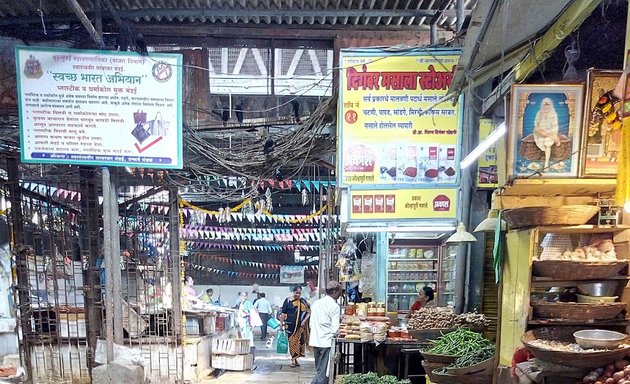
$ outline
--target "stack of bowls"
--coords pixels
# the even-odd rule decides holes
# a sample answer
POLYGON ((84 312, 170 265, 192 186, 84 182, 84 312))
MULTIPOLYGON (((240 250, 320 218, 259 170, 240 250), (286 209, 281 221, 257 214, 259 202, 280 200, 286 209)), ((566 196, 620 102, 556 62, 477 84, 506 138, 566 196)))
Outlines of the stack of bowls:
POLYGON ((618 286, 617 281, 606 281, 604 282, 577 284, 577 293, 578 303, 591 303, 595 304, 600 303, 606 303, 615 302, 617 298, 614 294, 618 286))

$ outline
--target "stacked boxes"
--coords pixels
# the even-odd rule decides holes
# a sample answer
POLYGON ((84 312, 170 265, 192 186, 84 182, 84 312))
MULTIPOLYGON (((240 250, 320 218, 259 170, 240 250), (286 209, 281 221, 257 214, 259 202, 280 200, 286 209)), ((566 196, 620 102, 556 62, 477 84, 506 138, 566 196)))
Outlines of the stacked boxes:
POLYGON ((212 367, 216 369, 234 370, 237 371, 250 370, 253 365, 253 354, 250 353, 250 339, 214 339, 212 346, 212 367))

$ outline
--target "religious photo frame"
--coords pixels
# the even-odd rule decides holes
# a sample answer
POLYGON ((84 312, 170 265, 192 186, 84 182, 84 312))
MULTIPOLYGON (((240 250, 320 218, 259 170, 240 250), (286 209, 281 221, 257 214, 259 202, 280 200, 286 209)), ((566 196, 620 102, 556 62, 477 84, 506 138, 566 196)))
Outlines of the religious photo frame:
POLYGON ((608 70, 588 69, 587 74, 582 139, 580 176, 586 178, 616 178, 617 174, 618 155, 621 148, 622 122, 621 101, 613 93, 622 74, 622 70, 608 70))
POLYGON ((578 176, 583 107, 583 85, 532 85, 512 85, 509 115, 508 171, 511 178, 573 178, 578 176))

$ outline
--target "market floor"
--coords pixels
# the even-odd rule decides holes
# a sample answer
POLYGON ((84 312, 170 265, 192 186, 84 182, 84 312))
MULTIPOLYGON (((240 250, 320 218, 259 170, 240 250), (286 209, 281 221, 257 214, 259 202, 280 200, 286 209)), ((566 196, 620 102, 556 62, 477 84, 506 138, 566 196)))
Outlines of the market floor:
POLYGON ((307 350, 306 357, 299 360, 300 366, 294 368, 290 367, 291 360, 288 355, 280 355, 276 353, 275 349, 267 349, 264 341, 255 340, 256 354, 253 367, 251 371, 225 371, 217 377, 203 380, 197 381, 198 384, 264 384, 268 383, 281 384, 306 384, 310 383, 315 373, 313 353, 307 350))

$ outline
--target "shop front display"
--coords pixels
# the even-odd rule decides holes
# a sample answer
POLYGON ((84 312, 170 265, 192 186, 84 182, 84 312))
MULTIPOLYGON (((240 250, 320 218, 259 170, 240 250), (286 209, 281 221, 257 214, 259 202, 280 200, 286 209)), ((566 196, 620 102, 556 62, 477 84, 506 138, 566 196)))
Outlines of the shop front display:
POLYGON ((387 263, 388 267, 387 276, 387 311, 406 314, 413 304, 418 293, 422 290, 424 286, 428 286, 437 291, 438 281, 438 274, 440 262, 440 255, 438 246, 417 245, 405 245, 397 246, 391 245, 388 250, 388 254, 387 263))

